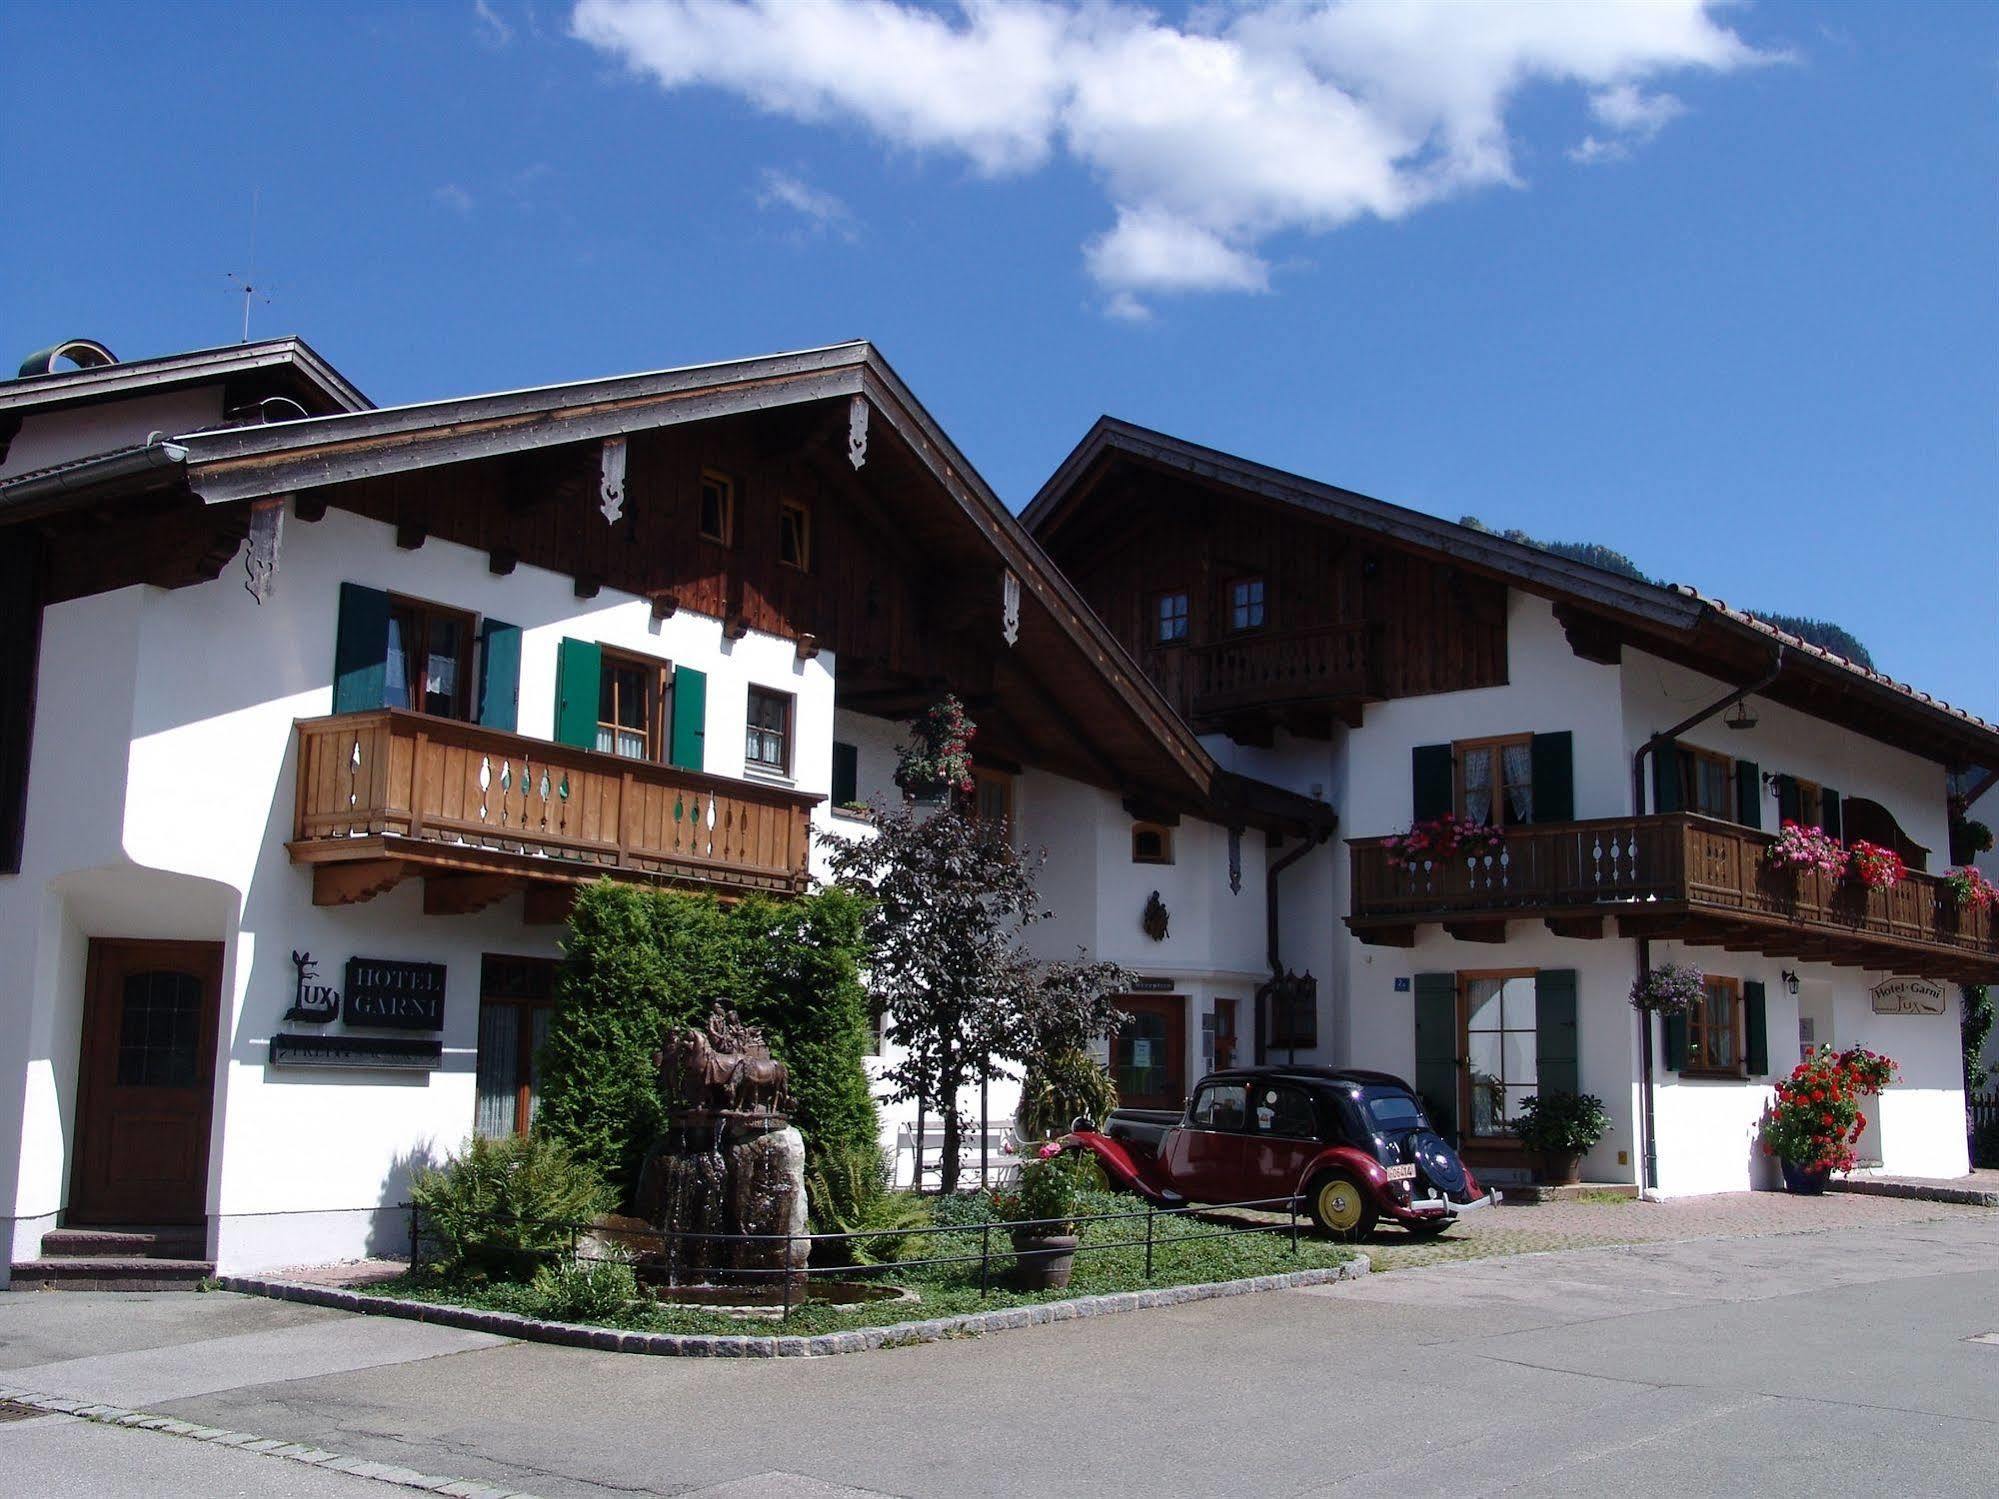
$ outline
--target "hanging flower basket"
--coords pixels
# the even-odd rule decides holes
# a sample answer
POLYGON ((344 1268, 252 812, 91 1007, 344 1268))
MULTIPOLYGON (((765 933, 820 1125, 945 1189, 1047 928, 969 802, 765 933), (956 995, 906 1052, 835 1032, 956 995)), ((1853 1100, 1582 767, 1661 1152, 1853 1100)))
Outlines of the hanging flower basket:
POLYGON ((1795 873, 1806 869, 1816 870, 1836 881, 1846 872, 1849 853, 1841 843, 1819 828, 1803 826, 1791 819, 1785 819, 1778 836, 1765 852, 1765 862, 1775 868, 1795 873))
POLYGON ((1953 905, 1961 910, 1984 911, 1999 903, 1999 887, 1995 887, 1977 867, 1967 865, 1951 869, 1943 878, 1943 883, 1953 905))
POLYGON ((977 732, 961 701, 949 693, 912 723, 912 741, 902 750, 894 776, 897 787, 917 799, 931 799, 955 792, 969 794, 974 790, 973 765, 970 745, 977 732))
POLYGON ((1629 994, 1630 1001, 1635 1008, 1665 1016, 1678 1016, 1703 998, 1706 974, 1696 966, 1665 963, 1653 968, 1634 982, 1629 994))
POLYGON ((1863 840, 1855 840, 1847 850, 1847 877, 1852 883, 1870 889, 1891 889, 1907 875, 1906 865, 1898 853, 1892 849, 1863 840))
POLYGON ((1498 854, 1506 846, 1506 835, 1501 829, 1460 816, 1447 815, 1417 822, 1407 831, 1384 839, 1388 862, 1397 867, 1428 862, 1443 862, 1459 857, 1473 858, 1498 854))

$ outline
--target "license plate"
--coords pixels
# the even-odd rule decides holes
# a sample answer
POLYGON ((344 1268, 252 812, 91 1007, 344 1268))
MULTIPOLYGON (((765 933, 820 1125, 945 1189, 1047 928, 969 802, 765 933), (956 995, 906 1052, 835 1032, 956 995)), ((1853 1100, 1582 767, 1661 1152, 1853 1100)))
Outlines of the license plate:
POLYGON ((1386 1176, 1388 1180, 1393 1181, 1412 1180, 1416 1173, 1416 1165, 1412 1163, 1406 1163, 1386 1166, 1386 1176))

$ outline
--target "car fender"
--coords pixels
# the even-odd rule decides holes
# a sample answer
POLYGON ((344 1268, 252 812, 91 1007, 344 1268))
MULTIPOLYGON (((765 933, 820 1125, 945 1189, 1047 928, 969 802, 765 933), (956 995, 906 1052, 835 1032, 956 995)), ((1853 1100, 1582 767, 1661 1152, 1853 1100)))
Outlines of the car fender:
POLYGON ((1299 1177, 1295 1190, 1302 1195, 1314 1177, 1330 1168, 1340 1169, 1360 1180, 1379 1198, 1385 1198, 1389 1180, 1382 1165, 1369 1154, 1351 1146, 1331 1146, 1312 1160, 1299 1177))
POLYGON ((1095 1131, 1077 1131, 1063 1137, 1059 1143, 1068 1150, 1090 1153, 1095 1157, 1113 1185, 1131 1191, 1153 1203, 1165 1201, 1165 1195, 1158 1184, 1153 1181, 1120 1141, 1095 1131))

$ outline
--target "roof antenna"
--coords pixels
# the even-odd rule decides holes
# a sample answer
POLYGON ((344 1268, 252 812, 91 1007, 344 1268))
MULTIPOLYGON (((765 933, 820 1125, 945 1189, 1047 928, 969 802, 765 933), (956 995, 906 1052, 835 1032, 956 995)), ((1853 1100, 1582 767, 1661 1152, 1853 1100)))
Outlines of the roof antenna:
POLYGON ((267 292, 276 288, 257 286, 254 281, 255 236, 259 189, 253 189, 252 211, 250 224, 249 263, 245 274, 228 273, 228 279, 236 284, 237 290, 232 295, 241 295, 243 299, 243 314, 241 342, 248 343, 252 300, 260 299, 268 305, 271 299, 267 292))

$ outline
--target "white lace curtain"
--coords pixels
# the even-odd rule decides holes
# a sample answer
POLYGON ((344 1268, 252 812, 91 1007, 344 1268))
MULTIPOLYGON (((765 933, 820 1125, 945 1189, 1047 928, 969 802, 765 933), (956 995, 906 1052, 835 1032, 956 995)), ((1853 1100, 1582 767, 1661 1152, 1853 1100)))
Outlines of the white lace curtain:
POLYGON ((1502 752, 1502 775, 1508 807, 1508 822, 1517 824, 1531 822, 1533 810, 1531 756, 1531 746, 1527 744, 1504 745, 1502 752))
POLYGON ((1500 746, 1497 750, 1489 745, 1464 749, 1461 768, 1464 790, 1464 815, 1474 823, 1484 824, 1504 822, 1509 825, 1531 822, 1533 813, 1531 745, 1523 743, 1500 746), (1495 781, 1505 799, 1504 818, 1497 817, 1494 802, 1495 781), (1494 753, 1499 754, 1498 774, 1495 778, 1494 753))
POLYGON ((1472 823, 1483 824, 1492 821, 1492 762, 1493 750, 1489 747, 1475 747, 1463 751, 1462 775, 1464 788, 1464 814, 1472 823))

